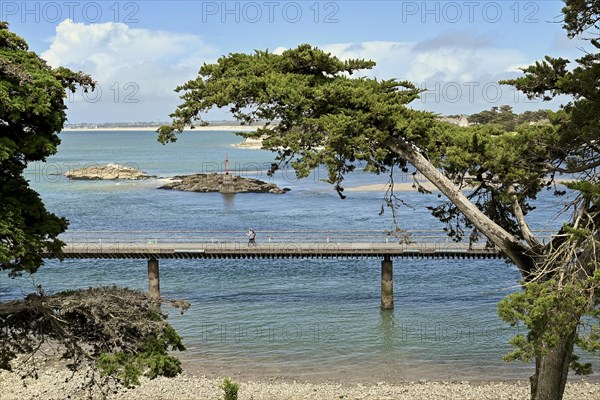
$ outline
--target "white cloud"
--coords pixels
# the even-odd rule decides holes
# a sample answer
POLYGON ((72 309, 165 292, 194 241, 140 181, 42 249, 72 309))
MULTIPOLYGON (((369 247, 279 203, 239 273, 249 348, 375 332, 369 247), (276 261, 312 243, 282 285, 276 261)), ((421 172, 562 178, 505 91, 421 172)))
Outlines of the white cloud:
POLYGON ((173 111, 179 100, 174 88, 190 79, 194 78, 203 62, 213 62, 215 50, 209 46, 197 35, 175 33, 132 28, 122 23, 84 24, 66 20, 57 25, 56 34, 48 50, 40 55, 52 66, 64 66, 89 73, 99 84, 99 91, 86 97, 81 93, 71 96, 70 115, 77 115, 77 122, 86 120, 93 121, 105 120, 120 121, 165 119, 169 113, 173 111), (95 100, 100 95, 99 101, 95 100))
POLYGON ((464 48, 469 49, 490 47, 494 45, 494 37, 487 33, 483 33, 479 32, 473 28, 457 30, 448 30, 437 36, 420 41, 416 47, 417 50, 422 51, 443 48, 464 48))
POLYGON ((323 45, 323 50, 330 52, 341 59, 369 59, 374 61, 378 64, 370 71, 366 71, 363 75, 386 79, 393 78, 406 79, 404 67, 409 64, 409 58, 415 43, 407 42, 370 41, 367 42, 323 45))
POLYGON ((390 78, 405 79, 418 83, 425 83, 429 81, 469 81, 474 80, 483 75, 493 75, 512 70, 515 63, 525 62, 524 55, 512 49, 501 49, 490 47, 458 48, 451 45, 446 46, 426 47, 421 46, 419 42, 373 42, 334 44, 326 45, 321 48, 343 59, 352 58, 364 58, 376 61, 377 65, 368 75, 380 78, 390 78))
MULTIPOLYGON (((41 55, 53 66, 61 65, 90 73, 100 84, 100 101, 95 101, 97 94, 89 95, 86 102, 82 93, 72 96, 69 105, 71 122, 132 121, 166 120, 180 102, 175 87, 197 76, 198 69, 204 63, 215 62, 219 53, 196 35, 133 28, 121 23, 83 24, 65 20, 57 26, 56 32, 49 49, 41 55)), ((377 64, 373 70, 365 71, 359 75, 387 79, 408 80, 430 91, 412 105, 443 114, 472 113, 503 104, 512 104, 516 111, 539 108, 548 104, 526 104, 524 96, 507 87, 498 85, 498 80, 519 76, 515 66, 529 65, 531 60, 521 52, 494 44, 493 39, 487 36, 476 37, 478 33, 471 30, 444 33, 418 42, 371 41, 351 43, 332 43, 318 46, 342 59, 361 58, 374 60, 377 64)), ((218 111, 218 119, 232 117, 218 111)), ((286 49, 274 46, 278 55, 286 49)))
POLYGON ((512 104, 516 112, 521 112, 528 109, 549 108, 551 104, 533 103, 527 100, 523 94, 517 92, 514 88, 497 84, 499 80, 511 78, 519 75, 520 71, 515 67, 529 65, 531 61, 527 55, 511 48, 499 47, 486 38, 466 38, 463 43, 457 44, 457 40, 467 32, 476 36, 476 32, 466 31, 459 34, 447 33, 418 42, 389 42, 377 41, 329 44, 320 47, 341 59, 356 58, 370 59, 378 63, 372 71, 366 71, 363 75, 384 79, 394 78, 411 81, 421 88, 427 88, 428 92, 412 104, 416 108, 425 109, 444 114, 468 114, 504 104, 512 104))

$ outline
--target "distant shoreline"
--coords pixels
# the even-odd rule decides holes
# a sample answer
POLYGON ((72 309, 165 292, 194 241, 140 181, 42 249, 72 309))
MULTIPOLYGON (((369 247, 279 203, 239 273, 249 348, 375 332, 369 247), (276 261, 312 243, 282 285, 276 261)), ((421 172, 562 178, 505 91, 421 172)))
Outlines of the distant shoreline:
MULTIPOLYGON (((62 130, 63 132, 80 131, 92 132, 97 131, 156 131, 160 126, 141 126, 139 127, 100 127, 96 128, 88 127, 75 128, 69 127, 62 130)), ((185 131, 194 131, 192 130, 201 131, 242 131, 246 132, 255 131, 262 126, 246 126, 224 125, 218 125, 212 126, 208 126, 196 127, 193 129, 186 128, 185 131)))

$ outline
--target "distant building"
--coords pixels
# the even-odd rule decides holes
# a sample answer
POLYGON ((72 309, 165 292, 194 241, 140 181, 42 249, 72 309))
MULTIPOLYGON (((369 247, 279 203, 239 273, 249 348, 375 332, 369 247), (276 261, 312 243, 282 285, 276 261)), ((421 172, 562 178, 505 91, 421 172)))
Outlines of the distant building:
POLYGON ((449 116, 439 117, 440 121, 449 123, 464 127, 471 125, 468 120, 466 116, 467 115, 461 115, 457 116, 449 116))
POLYGON ((550 120, 546 118, 535 121, 529 121, 528 125, 545 125, 550 124, 550 120))

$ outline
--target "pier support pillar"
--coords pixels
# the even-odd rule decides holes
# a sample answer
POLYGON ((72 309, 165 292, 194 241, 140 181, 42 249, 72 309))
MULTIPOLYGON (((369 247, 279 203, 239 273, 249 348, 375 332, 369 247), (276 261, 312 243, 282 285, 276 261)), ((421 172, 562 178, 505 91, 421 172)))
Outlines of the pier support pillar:
POLYGON ((393 298, 393 265, 392 261, 389 256, 385 256, 381 263, 381 309, 394 309, 393 298))
POLYGON ((160 285, 159 268, 159 264, 158 259, 154 258, 150 258, 148 261, 148 292, 150 300, 154 302, 158 303, 160 298, 160 285))

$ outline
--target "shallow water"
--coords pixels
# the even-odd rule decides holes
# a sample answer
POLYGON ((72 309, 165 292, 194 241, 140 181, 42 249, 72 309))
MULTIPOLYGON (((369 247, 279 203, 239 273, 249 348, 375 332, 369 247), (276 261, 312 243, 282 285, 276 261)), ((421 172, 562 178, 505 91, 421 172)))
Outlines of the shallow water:
MULTIPOLYGON (((184 316, 172 311, 171 322, 183 336, 189 349, 183 358, 199 365, 265 375, 295 377, 302 379, 334 379, 342 377, 353 380, 436 379, 502 379, 525 378, 533 371, 530 365, 502 362, 501 357, 509 350, 508 339, 519 330, 502 323, 497 316, 497 302, 517 286, 519 271, 500 260, 394 260, 395 310, 380 311, 380 261, 376 259, 291 260, 161 260, 161 290, 164 296, 189 300, 193 306, 184 316)), ((86 165, 113 162, 135 166, 151 174, 162 177, 201 172, 222 172, 224 159, 227 152, 233 173, 270 181, 265 172, 274 158, 271 152, 235 148, 230 145, 242 140, 229 132, 185 132, 177 143, 163 146, 156 142, 154 132, 63 132, 59 152, 45 164, 33 164, 26 174, 51 211, 70 219, 70 230, 160 231, 231 230, 242 242, 250 225, 258 232, 257 241, 268 240, 264 231, 301 230, 382 230, 392 228, 390 212, 379 217, 383 194, 378 192, 352 192, 342 201, 329 185, 319 180, 326 176, 322 170, 299 182, 289 169, 275 175, 273 182, 293 190, 285 195, 251 194, 223 195, 156 190, 160 182, 153 179, 139 182, 71 181, 57 174, 86 165)), ((33 281, 50 291, 113 284, 142 289, 147 287, 146 263, 142 260, 68 260, 64 262, 50 261, 34 276, 17 279, 0 278, 0 299, 7 300, 31 291, 33 281)), ((431 217, 425 207, 439 201, 436 195, 424 196, 413 192, 401 194, 415 209, 405 207, 399 210, 402 227, 409 229, 441 229, 442 225, 431 217)), ((546 228, 541 224, 556 208, 558 200, 543 192, 536 204, 539 223, 533 229, 546 228)), ((386 178, 358 172, 347 179, 347 187, 386 182, 386 178)), ((129 234, 119 233, 125 241, 129 234)), ((600 366, 599 358, 591 360, 600 366)))

